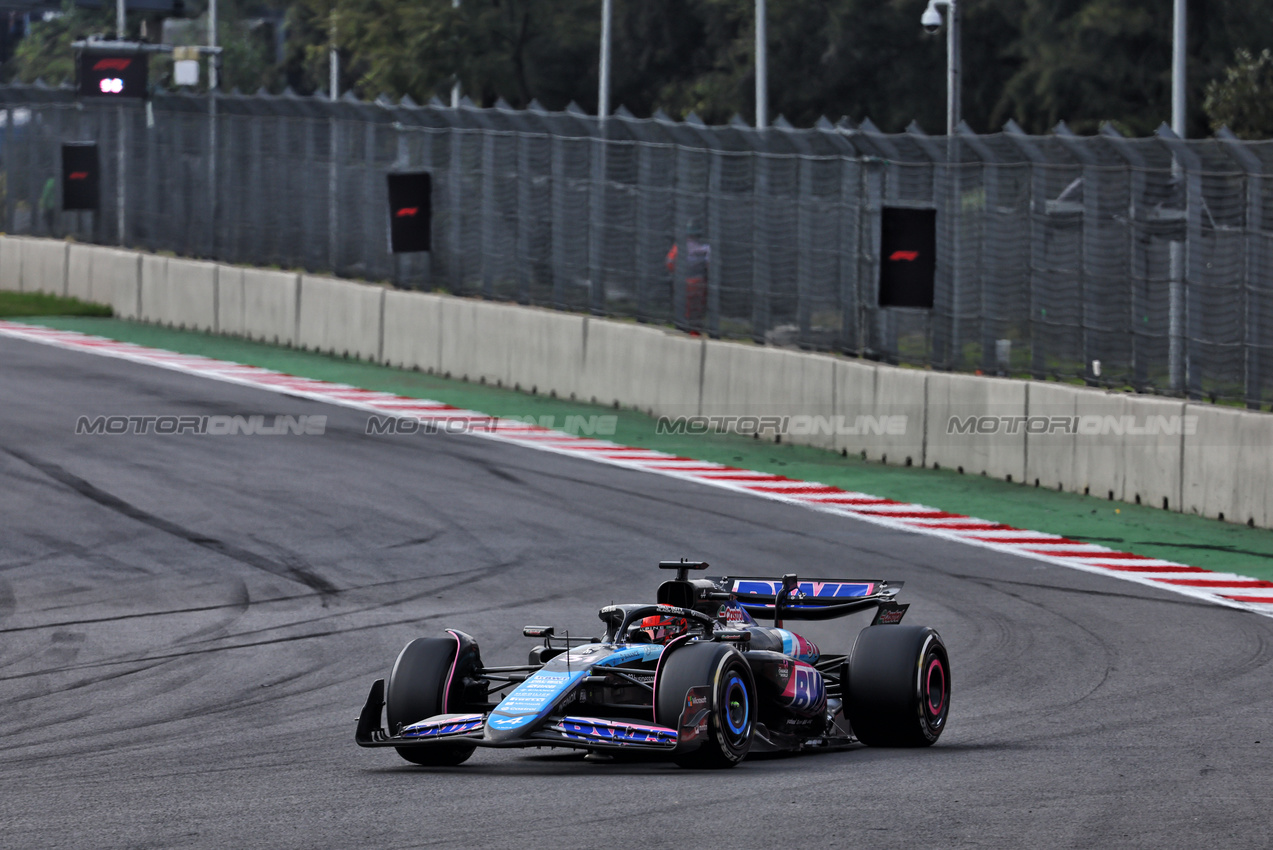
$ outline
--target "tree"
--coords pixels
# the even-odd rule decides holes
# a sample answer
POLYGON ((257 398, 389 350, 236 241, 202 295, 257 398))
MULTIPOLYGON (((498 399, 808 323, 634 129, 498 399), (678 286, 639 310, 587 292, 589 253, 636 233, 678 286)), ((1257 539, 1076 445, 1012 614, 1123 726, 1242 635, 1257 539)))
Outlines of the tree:
POLYGON ((1273 52, 1267 49, 1256 55, 1243 47, 1236 50, 1235 63, 1225 70, 1222 77, 1212 80, 1207 86, 1204 108, 1213 131, 1226 125, 1243 139, 1265 139, 1273 137, 1273 52))
POLYGON ((102 9, 95 12, 79 8, 70 0, 66 1, 60 14, 48 20, 32 23, 29 34, 18 44, 4 76, 25 83, 32 83, 40 79, 52 86, 74 82, 76 78, 75 59, 72 42, 98 32, 114 32, 114 11, 102 9))
MULTIPOLYGON (((1078 132, 1094 132, 1102 121, 1111 120, 1137 134, 1148 134, 1170 118, 1173 4, 1156 0, 1025 0, 1019 34, 1012 47, 1021 67, 1006 84, 994 112, 993 124, 1012 117, 1032 132, 1044 133, 1062 119, 1078 132)), ((1188 56, 1187 133, 1205 135, 1206 123, 1202 106, 1205 81, 1216 76, 1236 47, 1269 44, 1273 39, 1273 20, 1260 0, 1212 0, 1190 3, 1186 51, 1188 56)))

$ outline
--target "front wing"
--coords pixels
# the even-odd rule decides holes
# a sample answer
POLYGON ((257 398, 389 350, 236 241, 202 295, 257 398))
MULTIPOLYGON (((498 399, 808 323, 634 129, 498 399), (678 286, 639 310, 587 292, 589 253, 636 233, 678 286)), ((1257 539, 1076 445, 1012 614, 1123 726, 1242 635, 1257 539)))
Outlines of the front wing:
POLYGON ((568 716, 550 716, 538 729, 518 738, 496 742, 485 738, 486 714, 447 714, 429 718, 403 728, 399 734, 393 735, 385 731, 382 724, 385 682, 380 678, 374 682, 358 720, 355 742, 362 747, 427 747, 450 742, 463 742, 483 747, 516 748, 549 746, 588 749, 659 751, 667 752, 675 749, 678 741, 678 730, 644 723, 623 720, 568 716))

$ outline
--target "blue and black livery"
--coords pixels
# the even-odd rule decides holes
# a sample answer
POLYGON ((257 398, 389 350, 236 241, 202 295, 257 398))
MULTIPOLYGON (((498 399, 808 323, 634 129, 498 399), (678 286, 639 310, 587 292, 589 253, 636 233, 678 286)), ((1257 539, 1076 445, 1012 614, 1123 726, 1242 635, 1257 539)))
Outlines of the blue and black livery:
POLYGON ((599 752, 661 754, 687 767, 729 767, 753 751, 789 751, 847 745, 922 746, 934 743, 944 729, 949 707, 950 671, 946 647, 932 628, 899 626, 908 606, 895 600, 902 583, 868 580, 738 577, 691 579, 690 572, 708 568, 706 562, 664 561, 659 567, 676 570, 676 577, 661 584, 654 603, 608 605, 598 612, 606 630, 602 637, 561 641, 550 627, 525 627, 525 636, 541 639, 524 665, 486 666, 474 638, 452 629, 444 637, 415 639, 402 650, 388 679, 374 682, 357 724, 356 742, 364 747, 393 747, 406 760, 423 765, 456 765, 479 748, 566 747, 599 752), (846 651, 829 654, 785 626, 785 620, 825 620, 873 610, 873 619, 846 651), (649 616, 685 624, 682 633, 664 643, 654 642, 640 624, 649 616))

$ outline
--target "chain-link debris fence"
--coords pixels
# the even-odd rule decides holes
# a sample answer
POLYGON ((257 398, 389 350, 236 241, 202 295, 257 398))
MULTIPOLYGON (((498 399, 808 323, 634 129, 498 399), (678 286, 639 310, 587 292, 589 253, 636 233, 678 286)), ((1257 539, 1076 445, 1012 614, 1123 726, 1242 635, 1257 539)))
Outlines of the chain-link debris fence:
POLYGON ((1148 391, 1267 404, 1273 367, 1273 191, 1264 182, 1273 165, 1273 142, 1241 142, 1229 136, 1181 142, 1165 127, 1152 138, 1127 139, 1108 127, 1098 136, 1028 136, 1011 124, 1001 134, 940 137, 822 121, 816 128, 719 126, 619 114, 602 122, 573 108, 560 112, 293 97, 157 95, 148 104, 79 102, 67 89, 0 87, 0 228, 11 233, 64 236, 238 263, 320 271, 420 288, 673 325, 705 333, 944 369, 1055 378, 1148 391), (932 309, 879 307, 881 217, 888 206, 937 210, 936 278, 932 309), (431 172, 433 250, 426 254, 390 254, 386 172, 431 172), (60 143, 96 140, 100 149, 102 202, 98 213, 60 212, 48 200, 60 196, 60 143))

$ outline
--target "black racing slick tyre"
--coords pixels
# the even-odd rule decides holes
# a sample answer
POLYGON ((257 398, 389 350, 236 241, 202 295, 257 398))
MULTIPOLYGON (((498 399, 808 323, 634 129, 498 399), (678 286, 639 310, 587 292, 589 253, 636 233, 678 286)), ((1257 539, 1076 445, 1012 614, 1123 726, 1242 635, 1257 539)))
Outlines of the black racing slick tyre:
POLYGON ((935 629, 919 626, 882 625, 865 628, 856 641, 849 663, 846 708, 853 734, 865 745, 879 747, 921 747, 934 744, 945 728, 950 703, 951 681, 949 659, 943 642, 935 629))
POLYGON ((743 656, 731 647, 716 643, 693 643, 674 649, 660 665, 655 698, 657 723, 677 730, 682 741, 672 759, 681 767, 703 769, 727 768, 737 765, 750 751, 757 707, 755 686, 750 668, 743 656), (688 735, 694 735, 693 740, 685 742, 688 735))
MULTIPOLYGON (((456 693, 455 682, 464 671, 457 670, 452 677, 452 664, 457 652, 457 640, 450 638, 419 638, 408 643, 398 656, 386 685, 386 713, 390 734, 399 734, 401 727, 443 713, 444 694, 450 676, 452 680, 452 694, 456 693)), ((441 743, 425 747, 395 747, 402 758, 415 764, 430 766, 451 766, 460 764, 471 756, 476 747, 468 743, 441 743)))

